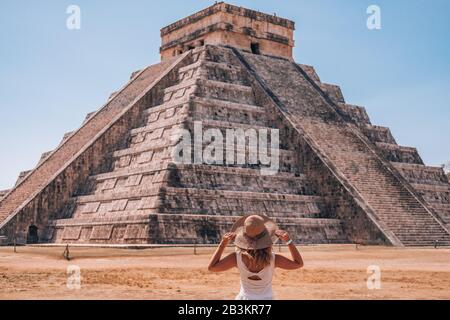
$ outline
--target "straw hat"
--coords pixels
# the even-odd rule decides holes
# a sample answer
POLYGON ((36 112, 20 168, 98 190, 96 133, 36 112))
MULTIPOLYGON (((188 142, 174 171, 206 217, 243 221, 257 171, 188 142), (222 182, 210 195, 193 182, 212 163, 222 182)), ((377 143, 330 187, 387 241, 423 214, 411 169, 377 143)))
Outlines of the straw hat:
POLYGON ((279 238, 274 234, 279 228, 276 223, 266 216, 260 215, 248 215, 239 219, 232 227, 232 232, 236 233, 236 237, 234 242, 237 247, 246 250, 256 250, 268 248, 277 242, 279 238))

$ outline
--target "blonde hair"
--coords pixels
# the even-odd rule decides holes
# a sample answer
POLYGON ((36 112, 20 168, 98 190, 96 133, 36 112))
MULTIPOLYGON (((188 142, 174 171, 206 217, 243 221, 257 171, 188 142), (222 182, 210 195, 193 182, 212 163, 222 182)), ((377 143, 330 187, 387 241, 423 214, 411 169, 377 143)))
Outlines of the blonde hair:
POLYGON ((253 268, 258 269, 262 269, 269 265, 270 265, 272 257, 272 247, 267 248, 255 250, 246 250, 241 248, 237 248, 241 253, 249 258, 252 270, 253 268))

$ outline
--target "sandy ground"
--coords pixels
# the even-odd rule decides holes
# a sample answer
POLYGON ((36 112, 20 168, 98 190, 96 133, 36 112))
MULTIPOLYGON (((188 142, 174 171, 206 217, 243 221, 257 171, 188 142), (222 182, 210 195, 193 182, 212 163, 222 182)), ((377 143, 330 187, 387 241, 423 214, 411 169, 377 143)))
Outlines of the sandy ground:
MULTIPOLYGON (((214 274, 207 271, 206 266, 214 249, 210 248, 199 248, 195 256, 192 248, 168 248, 137 250, 89 248, 71 248, 72 261, 67 261, 61 256, 65 248, 20 247, 15 254, 12 248, 4 247, 0 249, 0 299, 181 299, 185 300, 220 299, 233 299, 239 290, 238 272, 234 270, 220 274, 214 274), (71 265, 79 266, 81 273, 81 289, 67 289, 67 267, 71 265)), ((298 271, 288 271, 277 270, 274 279, 274 290, 277 299, 450 299, 450 249, 410 249, 379 247, 356 247, 352 245, 327 245, 300 247, 306 266, 298 271), (369 290, 367 286, 368 273, 367 268, 373 264, 381 268, 381 290, 369 290)), ((288 249, 282 248, 282 254, 286 254, 288 249)))

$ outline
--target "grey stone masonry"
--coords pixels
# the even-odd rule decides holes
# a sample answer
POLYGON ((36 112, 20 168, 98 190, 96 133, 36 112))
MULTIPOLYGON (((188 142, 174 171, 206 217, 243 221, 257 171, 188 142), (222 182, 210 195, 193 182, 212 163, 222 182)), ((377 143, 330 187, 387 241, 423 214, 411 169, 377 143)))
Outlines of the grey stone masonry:
MULTIPOLYGON (((388 129, 371 125, 366 113, 360 108, 347 107, 342 108, 344 101, 337 86, 319 85, 317 78, 308 77, 309 72, 288 60, 251 54, 234 50, 242 62, 254 76, 267 95, 271 97, 285 121, 289 121, 299 137, 308 142, 309 146, 337 179, 328 183, 341 183, 357 202, 362 215, 369 217, 366 227, 379 229, 390 244, 411 246, 432 245, 437 242, 450 245, 450 237, 448 229, 448 183, 445 179, 442 169, 432 169, 425 166, 416 149, 398 146, 388 129), (419 187, 410 182, 433 183, 438 181, 442 186, 440 190, 427 188, 431 194, 421 194, 419 187)), ((326 190, 333 187, 322 184, 323 176, 317 177, 316 173, 310 172, 311 180, 321 181, 316 185, 325 197, 326 190)), ((349 212, 339 212, 339 217, 346 221, 349 212)))
POLYGON ((255 103, 255 96, 246 72, 228 49, 208 46, 195 49, 189 64, 178 69, 177 81, 162 90, 161 104, 143 110, 141 125, 130 130, 127 147, 114 151, 112 170, 91 176, 82 194, 75 196, 60 214, 60 218, 50 222, 45 233, 46 241, 62 243, 117 243, 124 244, 147 243, 216 243, 238 217, 247 214, 265 214, 275 219, 302 243, 338 243, 347 242, 341 221, 328 212, 320 195, 313 188, 297 163, 295 152, 284 148, 280 153, 281 171, 273 176, 262 176, 259 165, 184 164, 174 163, 171 156, 178 140, 177 135, 180 128, 192 131, 194 122, 201 121, 204 129, 213 128, 223 131, 227 129, 274 128, 266 108, 255 103))
MULTIPOLYGON (((347 104, 339 86, 322 83, 313 67, 295 64, 292 60, 253 54, 230 47, 203 45, 174 58, 132 74, 130 82, 121 90, 113 94, 103 108, 87 116, 79 130, 66 134, 56 150, 44 154, 36 168, 23 174, 11 192, 0 192, 0 234, 24 242, 31 241, 28 232, 30 227, 38 227, 38 242, 49 243, 108 244, 216 244, 239 217, 248 214, 264 214, 274 219, 300 243, 342 243, 349 242, 406 246, 429 246, 438 242, 449 245, 450 185, 442 169, 425 166, 416 148, 398 146, 389 129, 372 124, 364 107, 347 104), (216 161, 206 163, 180 163, 174 160, 184 133, 193 133, 199 122, 204 129, 213 129, 225 136, 229 130, 278 130, 280 134, 279 169, 274 175, 263 175, 261 170, 268 167, 260 163, 223 163, 216 161)), ((247 159, 254 156, 254 149, 226 146, 223 150, 224 159, 229 151, 242 151, 247 159)), ((195 152, 196 142, 192 139, 187 151, 195 152)))

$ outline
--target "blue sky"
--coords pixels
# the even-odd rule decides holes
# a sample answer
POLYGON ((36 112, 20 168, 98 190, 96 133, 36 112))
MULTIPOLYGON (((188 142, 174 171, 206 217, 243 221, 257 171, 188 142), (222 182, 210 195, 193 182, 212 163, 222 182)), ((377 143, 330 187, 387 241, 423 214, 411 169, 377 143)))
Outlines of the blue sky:
MULTIPOLYGON (((159 61, 160 28, 210 5, 214 1, 184 0, 135 0, 131 1, 83 0, 28 0, 0 0, 0 189, 12 187, 20 171, 33 168, 42 153, 56 147, 65 132, 78 128, 86 114, 102 106, 110 94, 126 82, 131 72, 159 61), (70 31, 66 27, 67 7, 74 4, 81 8, 81 30, 70 31)), ((389 126, 400 145, 416 146, 427 164, 438 165, 450 160, 450 120, 450 18, 450 0, 422 0, 339 0, 231 1, 231 3, 292 19, 297 23, 295 57, 298 62, 313 65, 323 81, 340 85, 348 103, 366 106, 374 124, 389 126), (366 8, 372 4, 380 5, 382 16, 382 30, 369 31, 366 26, 366 8)))

